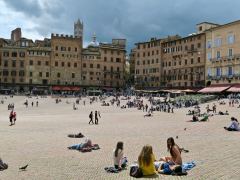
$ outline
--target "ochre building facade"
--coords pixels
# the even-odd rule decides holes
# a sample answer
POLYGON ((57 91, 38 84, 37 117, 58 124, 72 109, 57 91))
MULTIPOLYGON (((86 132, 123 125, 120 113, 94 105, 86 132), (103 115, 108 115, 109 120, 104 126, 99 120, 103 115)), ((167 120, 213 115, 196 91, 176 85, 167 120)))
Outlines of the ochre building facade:
POLYGON ((46 89, 51 90, 53 86, 68 86, 104 88, 122 88, 125 84, 124 75, 126 56, 126 39, 113 39, 111 43, 97 43, 94 35, 94 39, 87 48, 83 48, 83 41, 82 36, 77 36, 58 34, 51 34, 51 39, 37 40, 34 43, 32 40, 20 37, 17 41, 13 40, 0 38, 0 89, 12 89, 18 91, 25 91, 40 88, 42 87, 46 89))
POLYGON ((233 84, 240 83, 240 21, 236 21, 221 26, 217 26, 213 28, 206 31, 206 78, 207 84, 233 84))
POLYGON ((131 58, 135 63, 135 70, 134 74, 135 82, 135 87, 140 88, 159 88, 157 89, 165 88, 184 89, 188 88, 193 89, 200 89, 203 87, 216 84, 240 84, 240 21, 235 21, 230 23, 222 25, 208 22, 203 22, 196 25, 197 31, 185 37, 182 37, 177 35, 159 39, 153 38, 149 41, 136 43, 136 45, 131 53, 131 58), (155 69, 153 74, 152 68, 155 69), (156 46, 152 45, 156 42, 156 46))

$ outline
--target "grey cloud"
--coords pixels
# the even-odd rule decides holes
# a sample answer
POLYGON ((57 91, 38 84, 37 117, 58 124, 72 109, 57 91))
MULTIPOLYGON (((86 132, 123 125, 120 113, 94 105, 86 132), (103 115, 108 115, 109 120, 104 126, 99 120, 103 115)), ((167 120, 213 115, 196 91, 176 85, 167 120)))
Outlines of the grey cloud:
POLYGON ((135 42, 145 41, 152 37, 163 37, 169 35, 179 34, 184 36, 195 31, 195 24, 204 21, 208 21, 222 24, 239 19, 240 19, 239 9, 240 1, 236 0, 150 0, 79 0, 62 0, 46 1, 41 5, 30 0, 21 0, 24 5, 20 4, 20 0, 15 1, 6 1, 4 2, 17 11, 20 11, 24 13, 28 16, 33 16, 32 19, 37 25, 35 29, 38 33, 44 36, 49 35, 53 32, 71 34, 73 33, 73 22, 79 18, 84 21, 84 38, 86 42, 91 41, 92 32, 96 32, 99 41, 109 42, 113 38, 127 38, 128 42, 128 49, 132 48, 135 42))
POLYGON ((33 0, 4 0, 5 4, 9 6, 11 8, 16 11, 21 12, 31 17, 32 16, 40 16, 42 12, 42 10, 38 2, 39 1, 33 0))

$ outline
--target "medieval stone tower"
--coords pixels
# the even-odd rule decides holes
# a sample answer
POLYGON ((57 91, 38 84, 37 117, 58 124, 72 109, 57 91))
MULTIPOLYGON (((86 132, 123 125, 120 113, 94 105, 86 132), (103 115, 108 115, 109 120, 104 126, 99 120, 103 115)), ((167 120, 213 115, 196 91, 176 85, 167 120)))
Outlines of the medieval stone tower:
POLYGON ((78 37, 82 37, 83 39, 83 22, 80 22, 79 18, 77 21, 77 22, 74 23, 74 36, 78 37))

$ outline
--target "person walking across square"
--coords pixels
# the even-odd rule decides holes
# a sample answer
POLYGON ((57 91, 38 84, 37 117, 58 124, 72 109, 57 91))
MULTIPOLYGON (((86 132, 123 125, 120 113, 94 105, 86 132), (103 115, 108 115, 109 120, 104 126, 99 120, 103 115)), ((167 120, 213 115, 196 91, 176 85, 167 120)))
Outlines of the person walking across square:
POLYGON ((98 113, 99 112, 95 111, 95 124, 98 124, 98 113))
POLYGON ((90 123, 94 124, 93 119, 93 112, 91 111, 90 115, 89 113, 89 119, 90 117, 89 125, 90 123))

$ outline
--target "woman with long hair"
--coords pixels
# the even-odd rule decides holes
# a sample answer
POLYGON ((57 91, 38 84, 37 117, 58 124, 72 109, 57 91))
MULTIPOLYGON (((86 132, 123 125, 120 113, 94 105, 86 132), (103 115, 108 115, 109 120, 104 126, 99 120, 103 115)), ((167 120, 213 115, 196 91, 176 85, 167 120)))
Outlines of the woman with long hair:
POLYGON ((152 175, 156 174, 156 170, 154 165, 155 157, 153 153, 152 146, 148 145, 145 145, 142 149, 142 150, 138 158, 138 161, 139 167, 142 171, 143 175, 152 175))
POLYGON ((177 145, 172 137, 171 137, 167 139, 167 149, 170 153, 171 157, 164 157, 159 160, 162 160, 166 162, 169 162, 170 164, 181 165, 182 165, 181 151, 178 145, 177 145))
POLYGON ((165 162, 162 167, 159 171, 161 173, 170 174, 174 168, 175 169, 177 166, 181 166, 182 164, 181 151, 178 145, 175 143, 173 138, 171 137, 167 139, 167 148, 170 153, 171 156, 170 157, 166 157, 160 158, 160 161, 164 161, 165 162))
POLYGON ((114 148, 113 158, 114 162, 114 166, 116 169, 121 170, 121 169, 126 167, 126 163, 125 159, 127 158, 123 158, 123 142, 119 141, 117 144, 115 150, 114 148))

